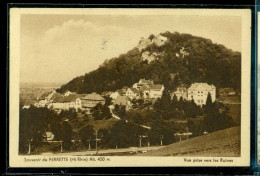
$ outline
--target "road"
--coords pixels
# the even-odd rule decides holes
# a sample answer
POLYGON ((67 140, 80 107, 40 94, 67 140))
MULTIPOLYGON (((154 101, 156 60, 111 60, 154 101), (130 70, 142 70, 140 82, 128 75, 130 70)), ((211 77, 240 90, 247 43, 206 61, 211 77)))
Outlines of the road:
POLYGON ((87 151, 89 150, 79 152, 75 152, 57 153, 43 153, 40 155, 59 155, 77 156, 94 155, 102 155, 106 154, 111 155, 115 154, 115 155, 119 153, 135 153, 140 152, 144 153, 148 151, 160 149, 161 148, 165 146, 153 146, 151 147, 133 147, 127 148, 115 149, 99 150, 97 154, 95 150, 87 151))

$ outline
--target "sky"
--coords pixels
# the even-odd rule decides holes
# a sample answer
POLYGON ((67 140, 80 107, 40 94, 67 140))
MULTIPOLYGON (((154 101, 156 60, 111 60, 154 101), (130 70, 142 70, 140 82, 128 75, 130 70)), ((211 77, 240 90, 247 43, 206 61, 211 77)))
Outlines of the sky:
POLYGON ((65 83, 75 78, 98 68, 106 59, 110 59, 126 52, 137 46, 142 36, 148 38, 150 34, 156 35, 166 31, 173 32, 186 33, 210 39, 215 43, 222 44, 235 51, 241 51, 241 17, 231 16, 201 16, 151 15, 61 15, 39 14, 22 14, 20 21, 20 49, 21 53, 20 62, 20 81, 28 83, 42 82, 43 83, 65 83))

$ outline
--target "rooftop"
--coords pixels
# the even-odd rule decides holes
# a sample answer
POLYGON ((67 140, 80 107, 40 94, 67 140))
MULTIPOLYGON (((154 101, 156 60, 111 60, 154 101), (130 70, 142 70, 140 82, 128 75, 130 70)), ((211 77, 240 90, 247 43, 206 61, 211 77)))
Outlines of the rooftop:
POLYGON ((100 95, 96 93, 90 93, 92 94, 88 94, 84 97, 81 99, 88 100, 92 100, 105 101, 105 99, 100 95))
POLYGON ((214 85, 210 85, 206 83, 193 83, 190 87, 189 89, 215 89, 215 86, 214 85))

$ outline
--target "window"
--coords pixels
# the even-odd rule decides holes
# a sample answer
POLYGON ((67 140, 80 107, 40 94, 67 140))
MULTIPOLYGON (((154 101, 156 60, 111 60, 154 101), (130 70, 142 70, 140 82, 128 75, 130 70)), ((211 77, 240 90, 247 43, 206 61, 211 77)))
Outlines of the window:
POLYGON ((203 100, 201 100, 201 103, 203 103, 203 100))
POLYGON ((196 101, 199 103, 200 103, 200 100, 196 101))

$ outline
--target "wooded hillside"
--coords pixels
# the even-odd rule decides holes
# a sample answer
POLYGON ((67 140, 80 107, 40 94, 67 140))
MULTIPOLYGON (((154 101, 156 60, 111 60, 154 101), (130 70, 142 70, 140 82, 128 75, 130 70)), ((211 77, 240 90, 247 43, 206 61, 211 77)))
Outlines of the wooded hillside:
MULTIPOLYGON (((205 82, 209 84, 214 84, 217 88, 224 87, 230 87, 240 91, 241 85, 241 52, 235 52, 222 45, 213 43, 211 40, 200 37, 193 36, 189 34, 185 34, 165 32, 160 35, 167 37, 168 41, 163 45, 158 47, 153 43, 141 51, 135 48, 120 56, 106 61, 97 69, 82 76, 75 78, 68 83, 62 86, 56 91, 61 92, 68 90, 80 93, 86 93, 95 92, 100 93, 104 91, 113 91, 124 86, 131 86, 142 78, 155 80, 153 82, 163 84, 168 89, 174 89, 181 84, 185 84, 189 85, 194 82, 205 82), (146 50, 151 54, 156 53, 156 59, 149 63, 146 61, 142 60, 142 55, 146 50)), ((89 64, 87 63, 78 63, 81 64, 89 64)), ((152 34, 150 38, 154 37, 152 34)))

